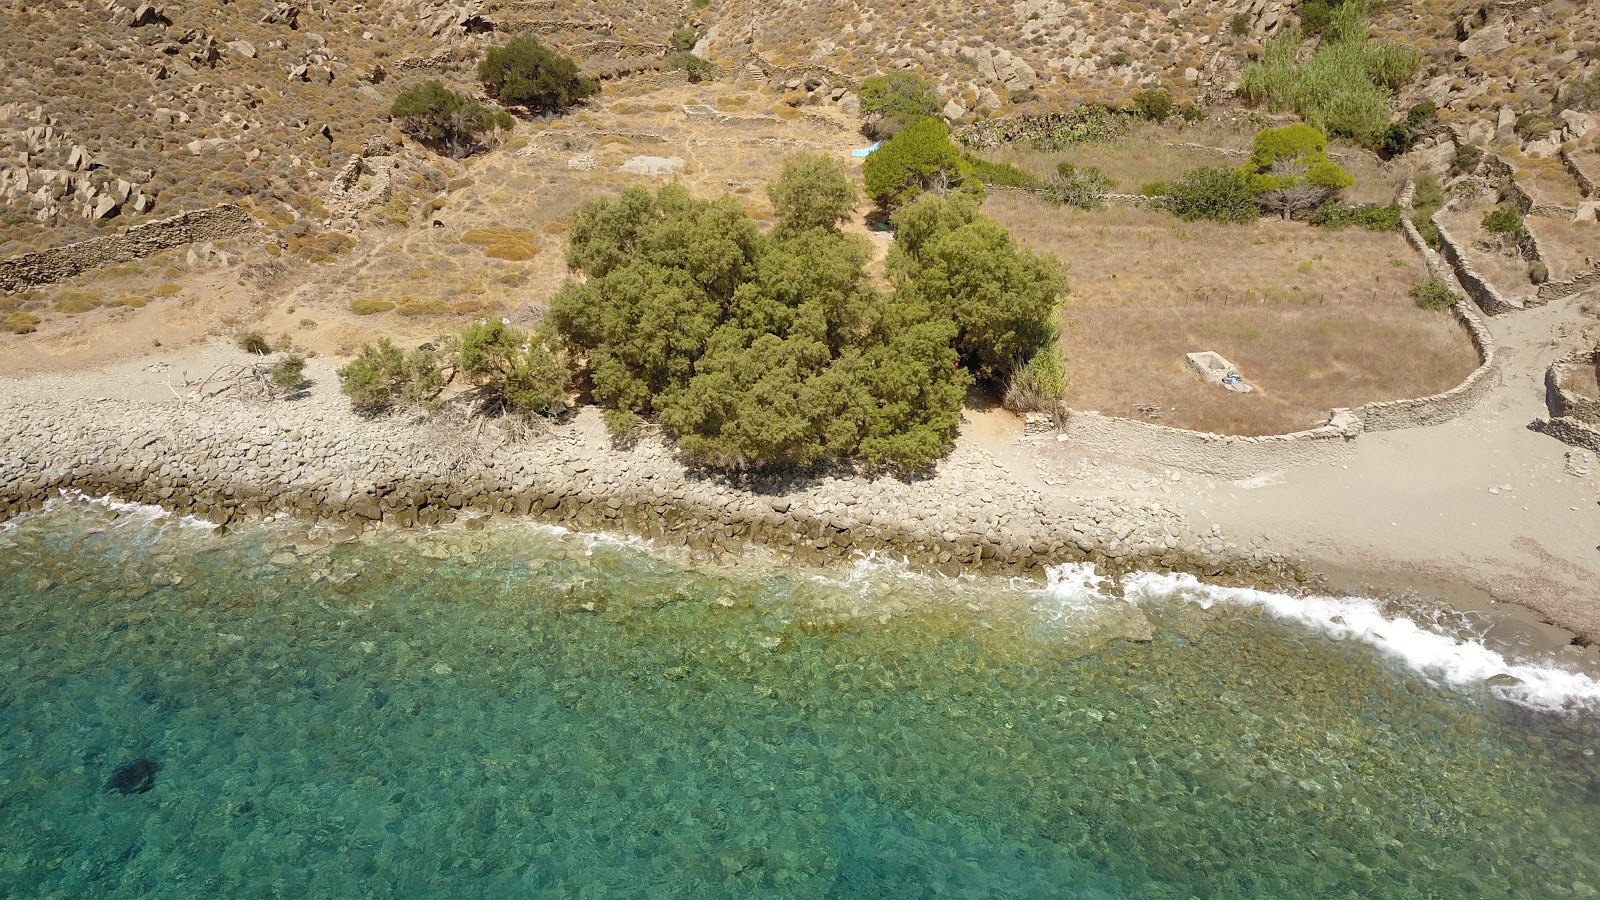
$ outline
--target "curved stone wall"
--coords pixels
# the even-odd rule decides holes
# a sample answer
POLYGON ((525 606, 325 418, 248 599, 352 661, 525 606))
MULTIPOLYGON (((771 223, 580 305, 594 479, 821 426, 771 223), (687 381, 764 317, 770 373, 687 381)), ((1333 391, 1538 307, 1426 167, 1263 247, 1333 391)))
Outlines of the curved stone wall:
POLYGON ((1546 371, 1547 402, 1552 417, 1572 418, 1593 426, 1600 427, 1600 399, 1578 393, 1565 383, 1565 369, 1570 366, 1588 365, 1600 371, 1600 349, 1574 353, 1553 363, 1546 371))
POLYGON ((1381 431, 1440 424, 1462 415, 1498 384, 1499 365, 1494 340, 1483 321, 1464 300, 1453 305, 1452 310, 1468 334, 1480 358, 1480 364, 1462 383, 1447 391, 1427 397, 1365 404, 1359 411, 1364 431, 1381 431))
POLYGON ((198 241, 219 239, 243 234, 256 229, 255 220, 242 207, 228 204, 209 209, 189 212, 166 219, 130 228, 125 231, 0 261, 0 291, 13 292, 62 281, 97 267, 131 260, 198 241))

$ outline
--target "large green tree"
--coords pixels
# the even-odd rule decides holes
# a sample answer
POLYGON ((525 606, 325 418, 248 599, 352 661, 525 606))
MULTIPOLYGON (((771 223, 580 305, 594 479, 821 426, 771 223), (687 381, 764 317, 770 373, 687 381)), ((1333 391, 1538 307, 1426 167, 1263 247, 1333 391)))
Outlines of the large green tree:
POLYGON ((523 107, 535 112, 554 112, 562 110, 599 92, 599 81, 582 74, 574 61, 547 48, 533 35, 520 35, 512 38, 504 45, 489 49, 478 64, 477 73, 486 93, 506 105, 523 107))
POLYGON ((513 121, 506 113, 488 109, 480 101, 447 87, 439 80, 430 80, 403 90, 391 108, 391 114, 400 124, 404 131, 420 142, 438 147, 455 159, 468 156, 482 145, 482 138, 487 134, 512 128, 513 121))
POLYGON ((974 169, 951 140, 948 127, 939 119, 924 118, 911 125, 868 156, 862 169, 868 195, 881 206, 888 207, 910 200, 925 192, 942 196, 961 191, 983 191, 982 182, 972 177, 974 169))
POLYGON ((815 154, 798 154, 785 159, 780 177, 768 186, 768 195, 779 215, 777 226, 778 230, 791 233, 815 228, 834 229, 851 215, 859 198, 859 192, 840 163, 830 158, 815 154))

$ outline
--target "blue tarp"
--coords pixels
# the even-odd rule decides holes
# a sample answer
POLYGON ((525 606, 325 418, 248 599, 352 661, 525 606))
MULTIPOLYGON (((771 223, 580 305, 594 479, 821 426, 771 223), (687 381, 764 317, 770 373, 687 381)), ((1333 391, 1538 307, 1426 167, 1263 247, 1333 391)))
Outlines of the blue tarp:
POLYGON ((865 157, 869 155, 880 147, 881 140, 868 147, 852 151, 852 157, 865 157))

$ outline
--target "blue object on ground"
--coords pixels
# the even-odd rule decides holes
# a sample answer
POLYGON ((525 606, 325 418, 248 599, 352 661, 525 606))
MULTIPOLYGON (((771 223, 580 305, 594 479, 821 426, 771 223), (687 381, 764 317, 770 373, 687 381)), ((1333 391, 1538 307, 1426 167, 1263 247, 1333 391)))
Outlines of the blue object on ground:
POLYGON ((876 150, 881 146, 881 140, 868 147, 852 151, 852 157, 866 157, 876 150))

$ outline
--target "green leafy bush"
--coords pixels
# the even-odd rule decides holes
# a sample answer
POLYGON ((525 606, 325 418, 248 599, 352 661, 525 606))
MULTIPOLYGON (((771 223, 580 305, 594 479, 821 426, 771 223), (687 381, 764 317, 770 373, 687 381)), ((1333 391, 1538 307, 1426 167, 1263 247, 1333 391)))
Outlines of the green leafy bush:
POLYGON ((377 343, 364 345, 357 358, 338 370, 341 389, 357 409, 370 413, 380 412, 398 404, 426 404, 435 400, 449 381, 443 364, 435 350, 419 348, 408 352, 402 351, 387 338, 381 338, 377 343))
POLYGON ((1250 31, 1252 22, 1249 14, 1241 12, 1234 15, 1230 21, 1230 33, 1236 36, 1246 36, 1250 31))
POLYGON ((279 392, 291 392, 297 390, 305 381, 306 358, 292 352, 276 362, 269 370, 269 379, 273 387, 279 392))
POLYGON ((1306 218, 1310 224, 1335 230, 1350 227, 1360 227, 1370 231, 1380 232, 1396 230, 1400 227, 1403 212, 1397 204, 1382 205, 1374 204, 1348 205, 1334 200, 1319 207, 1306 218))
POLYGON ((1500 206, 1486 213, 1480 223, 1483 230, 1492 234, 1498 234, 1520 239, 1528 235, 1521 215, 1518 210, 1510 206, 1500 206))
POLYGON ((1192 170, 1176 181, 1146 185, 1143 190, 1158 198, 1157 205, 1188 221, 1208 220, 1226 223, 1246 223, 1261 216, 1250 178, 1239 170, 1207 167, 1192 170))
POLYGON ((1281 128, 1264 129, 1255 136, 1251 158, 1241 171, 1247 177, 1258 204, 1265 210, 1280 212, 1286 221, 1295 213, 1308 211, 1328 201, 1344 188, 1353 184, 1353 178, 1326 155, 1326 135, 1309 125, 1297 124, 1281 128))
POLYGON ((548 49, 533 35, 518 35, 501 46, 490 48, 478 63, 477 74, 487 94, 508 106, 523 107, 535 112, 557 112, 600 92, 600 83, 595 79, 582 75, 574 61, 548 49))
POLYGON ((1114 186, 1114 182, 1098 168, 1093 166, 1078 167, 1068 162, 1060 162, 1056 174, 1046 183, 1045 194, 1055 203, 1086 209, 1095 209, 1101 205, 1105 194, 1114 186))
POLYGON ((989 161, 970 153, 963 153, 962 159, 969 166, 974 177, 986 185, 1022 189, 1034 189, 1042 186, 1040 179, 1028 172, 1014 165, 989 161))
POLYGON ((1164 89, 1142 90, 1134 94, 1134 107, 1141 116, 1153 122, 1163 122, 1175 113, 1175 104, 1170 93, 1164 89))
POLYGON ((909 126, 866 158, 863 173, 867 194, 884 208, 909 200, 926 191, 942 194, 964 189, 981 191, 982 183, 973 177, 973 168, 950 139, 948 127, 939 119, 924 118, 909 126))
POLYGON ((1418 307, 1431 310, 1448 309, 1461 299, 1446 282, 1438 279, 1431 279, 1425 282, 1414 285, 1410 290, 1410 295, 1418 307))
POLYGON ((480 147, 480 138, 492 132, 510 129, 514 123, 508 114, 490 110, 473 98, 450 89, 438 80, 431 80, 407 89, 400 94, 391 108, 391 115, 398 121, 405 132, 420 142, 443 149, 453 158, 467 157, 480 147))
POLYGON ((685 24, 674 31, 671 43, 672 52, 687 52, 693 49, 698 40, 698 35, 693 25, 685 24))
POLYGON ((1476 170, 1484 155, 1482 149, 1470 144, 1464 144, 1457 147, 1450 164, 1450 172, 1453 177, 1468 174, 1476 170))
POLYGON ((687 51, 679 51, 670 54, 663 60, 662 67, 663 71, 682 71, 686 73, 691 83, 699 83, 715 68, 710 62, 687 51))
POLYGON ((859 193, 842 165, 831 158, 813 154, 796 154, 785 159, 780 177, 768 186, 768 195, 775 209, 782 211, 776 224, 779 231, 797 232, 815 228, 833 230, 851 216, 859 199, 859 193))
POLYGON ((893 137, 920 119, 936 116, 940 113, 941 105, 937 96, 929 85, 913 73, 901 71, 864 79, 859 90, 860 112, 866 121, 868 130, 874 137, 885 139, 893 137))
POLYGON ((1354 139, 1368 147, 1376 147, 1389 126, 1389 110, 1396 91, 1410 79, 1422 61, 1420 55, 1412 49, 1369 39, 1361 3, 1344 3, 1331 10, 1317 51, 1303 64, 1299 58, 1303 35, 1296 29, 1282 33, 1267 41, 1261 61, 1247 66, 1240 78, 1240 93, 1252 103, 1264 104, 1274 111, 1293 111, 1327 134, 1354 139))
POLYGON ((369 316, 393 310, 397 304, 391 301, 368 298, 362 298, 350 302, 350 309, 353 314, 360 316, 369 316))
POLYGON ((507 325, 496 318, 468 326, 458 338, 449 342, 460 374, 476 388, 479 402, 492 411, 547 415, 559 413, 565 404, 572 373, 563 361, 527 332, 507 325))

